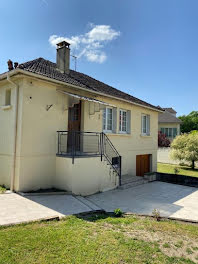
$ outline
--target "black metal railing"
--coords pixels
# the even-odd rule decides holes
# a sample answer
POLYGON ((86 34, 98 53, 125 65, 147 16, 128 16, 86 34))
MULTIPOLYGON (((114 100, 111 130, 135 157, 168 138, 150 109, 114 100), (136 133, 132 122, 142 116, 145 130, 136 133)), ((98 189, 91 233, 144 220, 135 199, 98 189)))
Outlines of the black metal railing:
POLYGON ((102 132, 92 132, 72 131, 57 131, 58 137, 58 145, 57 156, 68 156, 72 157, 73 164, 75 157, 82 156, 101 156, 101 162, 105 158, 109 164, 118 175, 119 177, 119 185, 121 185, 121 157, 116 149, 106 134, 102 132))
POLYGON ((108 137, 105 133, 102 133, 103 137, 102 135, 103 140, 102 144, 103 150, 103 155, 104 155, 106 159, 112 167, 117 173, 119 176, 119 185, 121 185, 121 157, 116 149, 108 137))

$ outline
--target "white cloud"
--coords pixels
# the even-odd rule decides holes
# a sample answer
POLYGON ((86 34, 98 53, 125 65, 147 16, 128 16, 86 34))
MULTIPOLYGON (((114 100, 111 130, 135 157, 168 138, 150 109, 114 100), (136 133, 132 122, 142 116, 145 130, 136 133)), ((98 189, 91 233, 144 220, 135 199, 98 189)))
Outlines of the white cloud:
POLYGON ((97 25, 89 24, 92 28, 90 31, 84 34, 76 36, 73 36, 70 38, 65 37, 61 36, 53 35, 49 37, 49 41, 52 46, 56 47, 56 44, 64 40, 70 43, 71 45, 72 52, 79 58, 84 57, 89 61, 93 62, 102 63, 106 60, 107 56, 105 52, 103 50, 105 45, 109 42, 115 39, 120 36, 120 32, 113 29, 108 25, 97 25))

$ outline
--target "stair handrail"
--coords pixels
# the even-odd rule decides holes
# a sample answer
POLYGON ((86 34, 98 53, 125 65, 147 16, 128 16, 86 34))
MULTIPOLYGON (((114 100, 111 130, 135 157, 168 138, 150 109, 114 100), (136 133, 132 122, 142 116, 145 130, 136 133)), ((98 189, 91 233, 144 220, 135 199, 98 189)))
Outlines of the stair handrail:
POLYGON ((117 174, 119 177, 119 185, 121 185, 121 178, 122 162, 122 158, 113 144, 107 135, 103 132, 101 132, 101 147, 102 151, 101 158, 101 160, 103 155, 107 160, 113 169, 117 174), (109 157, 107 152, 106 151, 105 145, 105 141, 107 142, 119 160, 118 164, 118 168, 113 165, 112 158, 114 157, 109 157))

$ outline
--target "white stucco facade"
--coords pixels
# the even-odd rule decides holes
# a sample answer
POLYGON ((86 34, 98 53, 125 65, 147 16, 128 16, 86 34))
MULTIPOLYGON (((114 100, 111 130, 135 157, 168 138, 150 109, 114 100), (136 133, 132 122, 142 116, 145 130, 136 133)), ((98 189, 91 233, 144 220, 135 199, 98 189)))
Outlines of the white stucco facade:
MULTIPOLYGON (((15 92, 16 88, 14 87, 5 80, 0 82, 0 121, 1 125, 0 136, 0 184, 10 188, 10 182, 13 171, 15 168, 14 191, 28 191, 55 187, 61 189, 71 191, 76 194, 86 195, 114 188, 118 185, 118 181, 116 173, 112 173, 109 167, 97 157, 87 158, 76 158, 74 164, 72 164, 71 158, 56 157, 57 147, 57 130, 68 130, 68 96, 58 92, 57 89, 60 89, 104 101, 115 106, 117 110, 122 109, 131 111, 130 134, 119 134, 119 116, 117 113, 117 127, 115 133, 107 134, 117 150, 122 157, 122 174, 136 175, 136 155, 148 154, 152 154, 152 163, 151 170, 156 172, 157 160, 158 113, 157 111, 104 96, 98 95, 69 86, 52 83, 34 78, 25 76, 12 80, 19 84, 18 116, 16 165, 13 169, 14 130, 15 92), (141 136, 141 114, 150 115, 150 136, 141 136), (5 89, 11 87, 11 106, 8 110, 3 109, 5 98, 5 89)), ((82 101, 81 130, 85 131, 102 132, 102 110, 94 114, 90 115, 90 102, 82 101)))

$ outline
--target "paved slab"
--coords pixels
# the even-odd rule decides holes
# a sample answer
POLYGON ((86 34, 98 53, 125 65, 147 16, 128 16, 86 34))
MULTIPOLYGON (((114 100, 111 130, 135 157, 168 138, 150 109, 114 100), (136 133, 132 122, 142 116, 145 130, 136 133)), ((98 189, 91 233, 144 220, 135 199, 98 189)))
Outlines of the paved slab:
POLYGON ((151 215, 154 209, 159 209, 161 216, 171 217, 178 218, 182 218, 188 220, 198 221, 198 189, 196 188, 179 185, 172 184, 161 182, 153 182, 134 187, 129 189, 121 190, 115 190, 103 193, 97 194, 87 197, 87 199, 104 210, 112 212, 115 208, 119 208, 125 212, 134 212, 132 213, 151 215))
POLYGON ((33 221, 53 217, 61 217, 68 215, 102 209, 112 212, 116 208, 120 208, 125 212, 129 212, 141 214, 151 215, 154 209, 158 209, 163 217, 164 216, 198 221, 198 189, 190 187, 160 182, 153 182, 122 190, 115 190, 90 196, 85 198, 81 197, 74 197, 71 195, 37 195, 24 197, 13 193, 0 195, 0 225, 15 224, 22 222, 33 221))
POLYGON ((32 221, 39 220, 44 218, 57 217, 62 217, 68 215, 84 212, 93 210, 86 204, 81 201, 70 195, 58 195, 26 196, 24 197, 14 193, 9 194, 0 194, 0 225, 12 224, 16 224, 22 222, 32 221))

